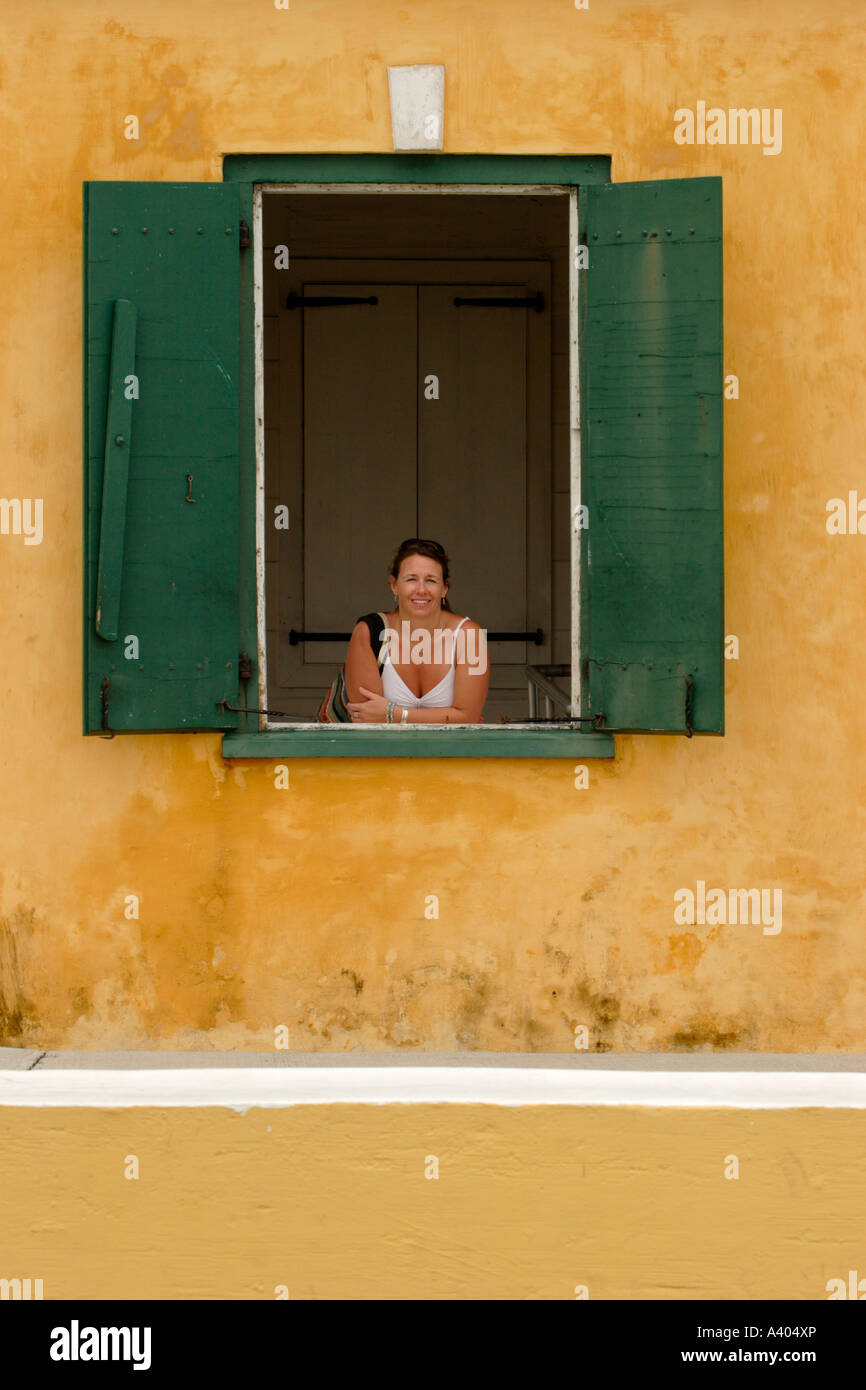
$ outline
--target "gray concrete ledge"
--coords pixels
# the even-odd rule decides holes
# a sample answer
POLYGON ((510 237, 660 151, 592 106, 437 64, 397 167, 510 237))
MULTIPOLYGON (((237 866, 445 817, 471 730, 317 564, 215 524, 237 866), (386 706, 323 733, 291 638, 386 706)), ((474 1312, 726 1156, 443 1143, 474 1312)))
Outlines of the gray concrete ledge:
POLYGON ((46 1054, 37 1050, 19 1049, 3 1047, 0 1050, 0 1069, 22 1071, 31 1070, 37 1062, 44 1058, 46 1054))
POLYGON ((719 1052, 697 1053, 530 1053, 451 1052, 439 1053, 408 1051, 373 1053, 224 1052, 134 1051, 48 1051, 0 1047, 0 1070, 136 1070, 222 1068, 434 1068, 549 1069, 598 1071, 731 1072, 813 1072, 866 1073, 866 1054, 836 1053, 796 1053, 774 1054, 719 1052))

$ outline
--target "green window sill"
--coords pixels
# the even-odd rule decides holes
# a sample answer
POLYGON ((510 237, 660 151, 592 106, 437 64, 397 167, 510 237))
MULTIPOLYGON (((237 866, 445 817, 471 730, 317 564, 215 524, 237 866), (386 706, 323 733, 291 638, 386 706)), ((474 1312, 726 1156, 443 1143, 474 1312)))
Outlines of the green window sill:
POLYGON ((222 752, 223 758, 324 757, 401 757, 604 758, 614 757, 614 736, 609 733, 576 729, 565 726, 541 728, 484 726, 428 729, 421 727, 359 727, 332 725, 312 725, 303 729, 271 730, 256 734, 230 733, 223 736, 222 752))

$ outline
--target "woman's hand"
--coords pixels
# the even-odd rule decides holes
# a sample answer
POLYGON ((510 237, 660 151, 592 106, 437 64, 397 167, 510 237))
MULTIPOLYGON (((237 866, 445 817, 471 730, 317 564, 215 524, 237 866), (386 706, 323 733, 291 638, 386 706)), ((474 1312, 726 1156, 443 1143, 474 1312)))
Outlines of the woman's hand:
POLYGON ((362 722, 384 722, 388 702, 383 695, 377 694, 360 685, 361 694, 367 698, 357 702, 347 701, 353 723, 362 722))

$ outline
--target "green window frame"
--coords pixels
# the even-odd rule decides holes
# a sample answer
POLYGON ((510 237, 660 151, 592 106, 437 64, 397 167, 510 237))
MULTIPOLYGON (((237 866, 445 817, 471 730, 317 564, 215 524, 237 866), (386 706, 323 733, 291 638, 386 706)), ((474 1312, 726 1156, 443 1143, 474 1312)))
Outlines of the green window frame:
POLYGON ((724 733, 722 492, 723 440, 721 178, 611 184, 609 156, 303 154, 225 156, 222 184, 96 183, 84 184, 84 734, 221 729, 223 757, 614 757, 614 732, 724 733), (264 728, 260 717, 257 528, 255 257, 240 228, 254 228, 257 184, 552 185, 577 192, 578 240, 588 267, 578 274, 578 300, 579 500, 588 522, 575 545, 580 661, 576 708, 587 722, 545 726, 264 728), (129 400, 131 378, 141 394, 129 400))

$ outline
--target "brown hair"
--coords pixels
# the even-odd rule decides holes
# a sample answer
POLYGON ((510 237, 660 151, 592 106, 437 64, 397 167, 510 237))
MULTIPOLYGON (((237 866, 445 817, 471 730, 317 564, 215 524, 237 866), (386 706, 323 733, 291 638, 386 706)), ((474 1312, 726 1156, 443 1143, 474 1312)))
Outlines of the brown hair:
MULTIPOLYGON (((448 557, 443 547, 435 541, 418 538, 407 538, 399 545, 392 558, 388 573, 396 582, 403 560, 414 555, 418 555, 438 561, 442 569, 443 582, 449 582, 449 564, 448 557)), ((447 595, 443 595, 441 605, 443 609, 450 610, 447 595)))

